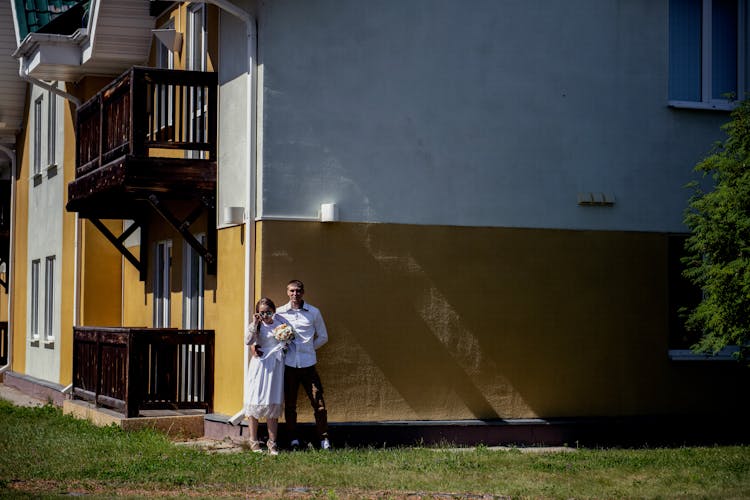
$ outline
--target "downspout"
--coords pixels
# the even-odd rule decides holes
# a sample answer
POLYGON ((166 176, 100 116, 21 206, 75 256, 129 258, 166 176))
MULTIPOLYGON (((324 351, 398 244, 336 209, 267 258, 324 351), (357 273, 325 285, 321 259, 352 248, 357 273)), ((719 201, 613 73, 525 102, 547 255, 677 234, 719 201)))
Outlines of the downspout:
POLYGON ((23 66, 21 62, 19 70, 19 77, 23 80, 28 82, 45 90, 52 92, 61 97, 73 103, 77 109, 80 107, 82 103, 78 98, 66 92, 51 84, 30 76, 23 70, 23 66))
MULTIPOLYGON (((226 0, 205 0, 205 3, 213 5, 242 21, 246 26, 248 67, 247 72, 247 102, 246 125, 249 136, 247 153, 248 161, 246 188, 246 205, 244 226, 245 236, 245 277, 243 331, 243 339, 254 310, 254 293, 255 285, 254 262, 255 256, 254 199, 253 192, 257 170, 257 161, 255 147, 257 139, 256 114, 257 84, 257 28, 255 18, 248 12, 226 0)), ((246 371, 249 359, 249 349, 243 348, 243 384, 247 383, 246 371)), ((230 418, 229 422, 235 425, 240 423, 244 418, 244 413, 242 409, 230 418)))
MULTIPOLYGON (((79 310, 80 298, 80 279, 79 275, 81 255, 81 251, 79 243, 80 237, 80 221, 78 212, 75 213, 74 234, 74 249, 75 253, 73 274, 74 272, 73 315, 73 326, 78 326, 80 318, 79 310)), ((60 89, 56 86, 36 78, 30 76, 24 68, 22 60, 19 58, 19 77, 23 80, 28 82, 43 89, 51 92, 73 103, 76 109, 80 107, 82 103, 77 97, 60 89)))
POLYGON ((6 272, 6 281, 8 288, 8 343, 6 347, 8 354, 8 360, 6 365, 0 368, 0 374, 8 370, 12 366, 13 340, 12 330, 13 320, 13 306, 12 279, 13 278, 11 268, 14 261, 14 248, 15 244, 14 233, 15 223, 14 219, 15 215, 15 193, 16 163, 16 152, 0 144, 0 151, 2 151, 11 159, 11 180, 10 221, 9 232, 10 236, 9 241, 9 254, 6 272))

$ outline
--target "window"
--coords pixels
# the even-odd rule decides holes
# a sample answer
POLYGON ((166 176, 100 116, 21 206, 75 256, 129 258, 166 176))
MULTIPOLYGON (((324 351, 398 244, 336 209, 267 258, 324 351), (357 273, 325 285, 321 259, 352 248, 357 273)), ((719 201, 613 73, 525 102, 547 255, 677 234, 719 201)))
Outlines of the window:
POLYGON ((732 353, 738 350, 735 346, 726 348, 715 355, 694 353, 690 348, 699 341, 702 332, 690 331, 685 327, 685 309, 690 310, 695 308, 700 302, 702 298, 702 290, 683 276, 684 265, 681 260, 685 253, 684 247, 687 236, 683 235, 669 235, 668 240, 668 323, 669 330, 668 353, 671 360, 679 361, 732 360, 732 353))
MULTIPOLYGON (((204 281, 204 261, 198 252, 185 242, 183 246, 183 329, 203 329, 204 325, 203 311, 204 281)), ((205 379, 205 345, 181 345, 180 350, 180 361, 181 379, 189 382, 180 389, 180 397, 188 401, 202 401, 205 397, 204 387, 201 381, 205 379)), ((196 239, 205 245, 205 235, 197 235, 196 239)))
MULTIPOLYGON (((183 246, 183 328, 188 329, 203 329, 203 306, 204 284, 204 261, 198 252, 186 243, 183 246)), ((201 243, 205 245, 205 235, 200 235, 196 237, 201 243)))
POLYGON ((171 292, 170 281, 171 253, 172 243, 169 239, 157 243, 156 246, 153 284, 154 288, 153 323, 154 328, 168 328, 170 325, 170 290, 171 292))
MULTIPOLYGON (((206 9, 204 4, 194 4, 188 9, 187 63, 187 70, 206 71, 207 67, 207 44, 206 21, 206 9)), ((187 106, 190 111, 187 138, 188 142, 202 142, 206 140, 207 125, 205 121, 205 109, 206 103, 204 92, 201 88, 193 88, 187 95, 187 106)), ((189 158, 206 158, 206 153, 193 150, 188 150, 185 155, 189 158)))
POLYGON ((39 96, 34 103, 34 132, 33 141, 34 139, 33 148, 34 159, 33 168, 33 174, 37 175, 41 173, 41 167, 42 163, 41 158, 42 144, 42 114, 43 96, 39 96))
POLYGON ((695 285, 682 275, 685 267, 681 260, 686 253, 684 248, 687 237, 683 235, 670 235, 668 239, 668 296, 669 318, 669 349, 689 350, 700 338, 700 333, 688 331, 685 326, 684 314, 680 311, 684 308, 692 309, 700 303, 702 296, 700 288, 695 285))
MULTIPOLYGON (((57 114, 56 109, 57 103, 56 94, 49 90, 48 97, 48 124, 47 161, 48 166, 56 165, 56 144, 57 122, 57 114)), ((56 82, 51 85, 57 85, 56 82)))
POLYGON ((204 4, 194 4, 190 6, 188 13, 188 25, 187 70, 206 71, 206 51, 207 45, 206 22, 206 10, 204 4))
MULTIPOLYGON (((175 87, 167 84, 155 84, 153 109, 157 118, 154 122, 152 131, 157 140, 165 141, 174 136, 171 130, 173 123, 175 92, 175 87)), ((157 56, 157 66, 162 69, 174 69, 174 55, 170 47, 168 47, 163 43, 160 42, 156 44, 157 56)), ((161 29, 174 29, 174 20, 171 20, 163 25, 161 29)))
POLYGON ((31 275, 30 302, 31 306, 30 311, 30 315, 31 339, 39 339, 39 324, 38 320, 39 316, 39 282, 40 260, 32 260, 31 275))
POLYGON ((745 49, 740 41, 744 39, 745 30, 744 13, 747 0, 669 0, 669 105, 680 107, 719 109, 732 109, 731 98, 744 98, 745 49))
POLYGON ((55 256, 49 256, 46 258, 45 275, 44 308, 44 329, 45 337, 47 340, 54 338, 53 324, 54 312, 54 268, 55 256))

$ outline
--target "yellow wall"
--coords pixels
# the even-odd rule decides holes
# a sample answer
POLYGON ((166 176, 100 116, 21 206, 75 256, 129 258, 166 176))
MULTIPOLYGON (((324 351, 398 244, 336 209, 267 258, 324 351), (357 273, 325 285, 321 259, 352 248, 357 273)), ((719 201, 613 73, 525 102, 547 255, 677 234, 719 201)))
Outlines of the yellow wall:
MULTIPOLYGON (((82 220, 81 242, 83 250, 83 264, 81 274, 81 311, 80 324, 86 326, 119 326, 121 321, 122 313, 121 285, 122 281, 122 255, 90 221, 82 220)), ((114 235, 119 236, 123 231, 123 224, 121 220, 103 220, 103 222, 114 235)))
POLYGON ((13 209, 13 231, 11 245, 13 245, 12 280, 11 287, 13 295, 13 315, 10 335, 12 335, 12 349, 11 370, 20 373, 24 373, 26 369, 27 327, 27 298, 28 240, 28 218, 29 174, 30 170, 29 157, 25 153, 29 137, 29 129, 25 126, 24 133, 19 136, 19 149, 17 153, 17 159, 20 169, 15 186, 15 205, 13 209))
MULTIPOLYGON (((319 365, 331 421, 548 417, 677 413, 684 411, 722 411, 737 403, 730 390, 740 377, 746 384, 750 376, 733 365, 676 364, 667 358, 667 240, 664 234, 442 227, 380 224, 332 224, 268 221, 262 223, 262 262, 259 289, 279 303, 287 302, 283 287, 292 278, 304 280, 307 300, 321 309, 330 334, 330 342, 319 353, 319 365)), ((311 419, 310 409, 303 406, 305 418, 311 419)))
POLYGON ((244 277, 245 273, 244 254, 246 241, 244 227, 240 226, 218 231, 218 271, 216 293, 206 292, 205 300, 206 316, 206 328, 215 329, 216 335, 214 412, 231 415, 242 409, 243 386, 244 312, 244 277))
MULTIPOLYGON (((65 386, 72 382, 72 350, 73 338, 72 329, 74 322, 74 295, 75 241, 75 231, 76 219, 75 214, 66 211, 62 205, 63 216, 61 268, 61 313, 60 322, 61 328, 59 345, 60 353, 60 383, 65 386)), ((66 100, 66 104, 63 118, 64 136, 63 170, 65 190, 70 182, 75 178, 76 143, 71 138, 75 138, 74 119, 75 108, 66 100)), ((67 191, 63 196, 64 204, 67 200, 67 191)))

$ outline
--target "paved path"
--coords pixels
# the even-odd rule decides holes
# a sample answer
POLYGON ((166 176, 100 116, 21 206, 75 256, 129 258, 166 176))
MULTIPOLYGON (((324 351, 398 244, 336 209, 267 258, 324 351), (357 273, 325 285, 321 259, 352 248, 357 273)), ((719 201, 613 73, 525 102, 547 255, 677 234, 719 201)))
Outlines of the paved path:
MULTIPOLYGON (((174 443, 178 445, 197 448, 210 453, 238 453, 248 448, 247 445, 240 440, 225 439, 221 441, 207 438, 199 438, 174 443)), ((44 406, 45 402, 41 400, 31 397, 12 387, 0 383, 0 399, 6 400, 17 406, 36 407, 44 406)), ((487 449, 499 451, 505 451, 516 450, 522 453, 551 453, 572 452, 576 450, 569 447, 517 447, 496 446, 487 448, 487 449)), ((448 448, 449 451, 462 452, 471 451, 475 449, 474 447, 462 447, 460 448, 448 448)), ((445 448, 435 448, 436 451, 445 451, 445 448)))
POLYGON ((3 383, 0 383, 0 399, 6 400, 17 406, 34 407, 39 407, 44 406, 45 402, 39 399, 31 397, 20 391, 3 383))

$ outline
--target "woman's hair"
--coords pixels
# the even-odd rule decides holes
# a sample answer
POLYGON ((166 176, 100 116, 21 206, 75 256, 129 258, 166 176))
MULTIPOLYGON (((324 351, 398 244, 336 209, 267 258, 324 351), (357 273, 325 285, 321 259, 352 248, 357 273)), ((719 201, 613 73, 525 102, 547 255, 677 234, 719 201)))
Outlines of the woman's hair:
POLYGON ((259 312, 259 308, 262 304, 267 306, 274 312, 276 311, 276 307, 274 303, 270 298, 264 297, 263 297, 256 303, 255 308, 255 313, 259 312))

